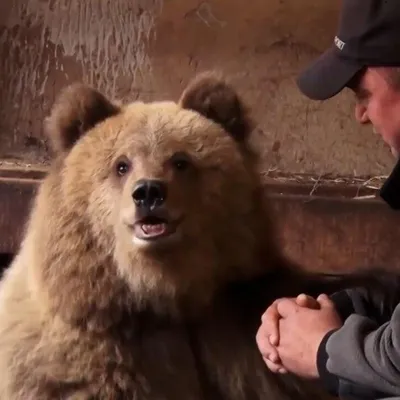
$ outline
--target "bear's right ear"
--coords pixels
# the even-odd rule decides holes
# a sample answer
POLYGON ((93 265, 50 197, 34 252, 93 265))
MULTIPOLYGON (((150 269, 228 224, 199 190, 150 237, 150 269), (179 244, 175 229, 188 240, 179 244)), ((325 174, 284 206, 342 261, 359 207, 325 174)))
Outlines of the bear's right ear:
POLYGON ((72 147, 79 138, 98 123, 120 112, 120 108, 114 104, 98 91, 84 84, 79 83, 75 83, 66 87, 58 96, 52 108, 50 115, 45 121, 45 131, 51 142, 52 148, 55 153, 65 152, 72 148, 72 147))

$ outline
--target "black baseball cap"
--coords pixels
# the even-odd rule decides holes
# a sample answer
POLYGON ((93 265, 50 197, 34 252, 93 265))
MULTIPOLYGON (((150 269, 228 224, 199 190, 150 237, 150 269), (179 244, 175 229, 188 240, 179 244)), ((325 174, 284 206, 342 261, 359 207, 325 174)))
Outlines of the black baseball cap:
POLYGON ((332 46, 301 73, 297 80, 297 84, 300 90, 308 97, 315 100, 325 100, 332 97, 341 91, 361 71, 368 66, 400 66, 400 0, 342 0, 342 4, 337 33, 334 38, 332 46))

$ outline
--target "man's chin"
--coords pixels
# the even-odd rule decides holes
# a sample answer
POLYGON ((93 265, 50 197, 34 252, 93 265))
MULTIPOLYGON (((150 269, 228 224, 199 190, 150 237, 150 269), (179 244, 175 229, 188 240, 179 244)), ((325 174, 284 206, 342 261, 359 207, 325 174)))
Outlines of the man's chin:
MULTIPOLYGON (((399 159, 400 153, 400 148, 397 148, 393 146, 388 143, 386 143, 389 147, 392 154, 396 159, 399 159)), ((380 135, 379 131, 373 126, 372 125, 372 129, 374 133, 380 135)))
POLYGON ((397 159, 399 159, 399 155, 400 153, 399 149, 395 149, 397 148, 391 146, 390 149, 393 156, 397 159))

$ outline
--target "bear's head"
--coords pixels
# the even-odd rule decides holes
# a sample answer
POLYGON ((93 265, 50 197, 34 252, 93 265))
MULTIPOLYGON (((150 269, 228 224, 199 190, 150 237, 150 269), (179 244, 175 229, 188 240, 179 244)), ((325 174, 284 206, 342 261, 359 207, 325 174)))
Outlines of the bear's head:
POLYGON ((109 99, 94 89, 82 84, 71 85, 60 94, 46 123, 46 131, 51 141, 56 158, 38 196, 35 214, 32 218, 32 230, 36 232, 35 242, 40 291, 49 295, 49 301, 58 311, 77 319, 83 319, 102 310, 140 308, 150 304, 159 310, 165 308, 171 311, 171 304, 206 303, 218 288, 229 280, 254 273, 260 268, 260 241, 265 240, 262 251, 267 247, 269 225, 262 214, 259 178, 255 168, 256 160, 248 145, 252 124, 245 107, 235 90, 218 75, 203 73, 193 80, 183 92, 178 102, 137 102, 121 105, 109 99))

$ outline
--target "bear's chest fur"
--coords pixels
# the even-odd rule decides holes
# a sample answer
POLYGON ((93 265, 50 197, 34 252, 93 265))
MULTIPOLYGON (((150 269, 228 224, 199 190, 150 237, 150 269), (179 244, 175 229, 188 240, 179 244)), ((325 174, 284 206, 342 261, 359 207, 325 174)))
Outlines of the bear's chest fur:
MULTIPOLYGON (((76 397, 84 399, 98 399, 173 400, 177 399, 198 400, 242 400, 306 398, 316 393, 314 388, 308 392, 302 382, 302 393, 297 391, 298 380, 293 377, 285 377, 274 375, 268 371, 256 346, 255 335, 260 313, 254 307, 247 309, 248 304, 236 297, 217 302, 199 318, 195 318, 189 322, 165 321, 153 315, 133 316, 131 321, 115 331, 115 335, 90 333, 75 335, 58 333, 58 338, 45 342, 53 344, 35 355, 36 360, 30 360, 38 366, 42 365, 46 375, 40 375, 40 367, 36 371, 37 380, 34 386, 46 385, 38 391, 50 393, 49 398, 66 395, 73 387, 76 397)), ((32 364, 27 368, 32 371, 32 364)))

